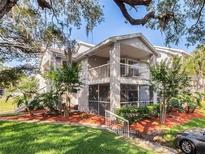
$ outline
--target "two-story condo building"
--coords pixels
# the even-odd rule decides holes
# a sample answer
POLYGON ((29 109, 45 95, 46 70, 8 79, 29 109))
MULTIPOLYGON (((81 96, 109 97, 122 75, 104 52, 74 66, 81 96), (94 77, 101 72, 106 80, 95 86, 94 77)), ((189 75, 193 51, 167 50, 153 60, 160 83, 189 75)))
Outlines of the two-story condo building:
MULTIPOLYGON (((92 112, 104 115, 105 109, 113 111, 117 108, 119 108, 123 105, 130 104, 141 106, 151 103, 157 103, 157 94, 155 93, 150 85, 150 73, 149 66, 153 65, 162 59, 169 58, 175 55, 185 56, 189 56, 189 54, 182 50, 173 49, 155 46, 152 45, 142 34, 138 33, 139 34, 133 34, 111 37, 96 45, 87 44, 83 42, 79 42, 76 48, 76 52, 73 54, 72 61, 81 65, 82 69, 80 77, 83 85, 80 91, 76 94, 72 95, 71 103, 78 104, 80 111, 92 112)), ((51 49, 44 54, 41 63, 41 72, 43 73, 47 71, 52 67, 56 69, 65 63, 67 60, 62 51, 51 49)), ((41 79, 40 84, 41 88, 46 86, 47 84, 46 80, 41 79)))

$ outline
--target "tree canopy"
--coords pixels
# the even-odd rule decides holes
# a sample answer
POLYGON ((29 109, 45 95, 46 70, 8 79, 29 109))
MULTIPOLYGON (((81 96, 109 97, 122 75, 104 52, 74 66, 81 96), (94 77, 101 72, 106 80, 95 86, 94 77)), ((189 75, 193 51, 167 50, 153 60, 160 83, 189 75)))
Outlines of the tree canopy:
POLYGON ((47 47, 55 46, 69 50, 73 47, 73 42, 70 37, 71 33, 73 27, 80 28, 84 22, 86 25, 86 31, 88 32, 92 31, 95 26, 103 20, 102 15, 103 15, 102 10, 100 6, 97 1, 91 0, 59 0, 51 1, 47 2, 46 0, 1 0, 0 5, 0 48, 0 59, 7 60, 16 59, 25 60, 26 58, 30 58, 35 57, 37 53, 41 52, 47 49, 47 47))
POLYGON ((40 54, 45 51, 50 47, 59 48, 64 49, 65 53, 71 52, 75 44, 75 40, 71 40, 71 32, 74 27, 80 29, 85 23, 86 27, 86 32, 88 33, 93 30, 93 28, 103 20, 103 15, 101 7, 97 0, 53 0, 49 1, 43 0, 1 0, 0 3, 0 62, 9 62, 13 64, 19 68, 11 68, 4 70, 0 72, 0 77, 1 79, 0 86, 4 86, 8 85, 13 84, 20 78, 22 69, 29 67, 27 66, 37 67, 40 61, 40 54), (20 63, 21 67, 18 66, 20 63))
MULTIPOLYGON (((204 28, 205 20, 205 0, 163 0, 159 1, 151 0, 112 0, 119 8, 126 20, 128 22, 133 25, 141 25, 146 26, 152 29, 158 29, 162 31, 165 35, 166 40, 164 41, 168 44, 173 43, 178 44, 181 38, 185 38, 187 41, 186 45, 190 45, 201 44, 205 42, 205 26, 204 28), (145 14, 141 17, 138 16, 143 12, 145 14)), ((73 26, 80 27, 82 23, 82 19, 86 21, 87 25, 86 28, 88 33, 92 28, 102 21, 102 6, 99 5, 98 0, 67 0, 63 1, 59 0, 2 0, 0 3, 0 18, 6 19, 12 11, 18 17, 20 17, 19 13, 21 12, 25 13, 31 17, 36 17, 33 23, 38 23, 40 22, 47 25, 41 32, 46 30, 50 26, 52 25, 52 31, 50 28, 49 32, 57 32, 61 29, 66 26, 70 28, 73 26), (18 7, 18 11, 16 10, 18 7)), ((65 37, 65 33, 56 35, 57 38, 61 38, 65 37)), ((31 47, 35 47, 34 42, 33 42, 31 47)), ((4 46, 8 46, 10 44, 4 44, 4 46)), ((14 47, 19 47, 17 43, 14 47)), ((17 24, 20 21, 16 21, 17 24)), ((25 46, 28 51, 27 46, 25 46)))
POLYGON ((186 70, 193 79, 195 82, 195 87, 197 91, 203 90, 204 93, 205 91, 205 45, 199 45, 196 50, 193 51, 192 56, 191 56, 187 59, 186 60, 184 64, 186 66, 186 70))
POLYGON ((151 83, 154 87, 154 88, 162 99, 160 103, 161 103, 161 112, 160 114, 161 122, 164 123, 166 118, 166 111, 167 105, 171 98, 173 97, 177 97, 177 95, 184 93, 189 93, 190 79, 183 66, 183 64, 180 57, 174 57, 173 59, 161 61, 161 62, 152 66, 150 70, 151 72, 151 83))
POLYGON ((161 1, 153 0, 114 0, 114 1, 120 9, 123 15, 130 24, 135 25, 143 25, 148 27, 152 29, 159 29, 165 34, 166 38, 166 43, 173 43, 178 44, 181 38, 185 38, 187 41, 186 45, 193 45, 203 43, 205 43, 205 26, 204 28, 205 22, 205 0, 159 0, 161 1), (144 15, 143 17, 136 18, 136 16, 139 12, 140 8, 145 8, 144 15), (136 13, 129 12, 129 7, 135 9, 136 13))

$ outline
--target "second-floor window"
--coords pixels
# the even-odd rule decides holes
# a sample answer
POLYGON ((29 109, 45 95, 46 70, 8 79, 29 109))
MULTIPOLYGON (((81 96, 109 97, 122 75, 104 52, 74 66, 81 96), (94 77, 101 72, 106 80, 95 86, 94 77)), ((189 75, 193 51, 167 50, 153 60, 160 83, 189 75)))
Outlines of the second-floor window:
POLYGON ((140 71, 139 67, 138 63, 139 65, 138 61, 130 59, 123 58, 122 57, 120 61, 121 65, 120 67, 121 69, 121 76, 132 77, 136 77, 140 76, 140 71))
POLYGON ((129 76, 136 76, 136 77, 140 75, 138 64, 138 62, 134 60, 128 60, 128 72, 129 76))

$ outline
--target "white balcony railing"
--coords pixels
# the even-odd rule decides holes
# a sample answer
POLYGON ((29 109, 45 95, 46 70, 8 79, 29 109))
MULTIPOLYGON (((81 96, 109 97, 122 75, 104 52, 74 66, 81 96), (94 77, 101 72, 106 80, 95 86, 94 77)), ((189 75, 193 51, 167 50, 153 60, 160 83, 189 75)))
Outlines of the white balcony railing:
POLYGON ((130 77, 128 78, 132 77, 133 79, 133 77, 143 80, 149 80, 150 78, 150 71, 148 65, 144 64, 138 64, 130 65, 121 63, 120 65, 121 71, 121 77, 130 77))
POLYGON ((110 64, 108 63, 106 64, 92 68, 89 69, 89 80, 96 80, 109 77, 110 75, 110 64))
MULTIPOLYGON (((137 78, 143 80, 149 80, 150 78, 150 71, 148 65, 144 64, 138 64, 130 65, 121 63, 120 66, 120 71, 121 77, 137 78)), ((102 65, 92 68, 89 69, 89 80, 96 80, 105 78, 110 77, 110 63, 108 63, 103 65, 102 65)))

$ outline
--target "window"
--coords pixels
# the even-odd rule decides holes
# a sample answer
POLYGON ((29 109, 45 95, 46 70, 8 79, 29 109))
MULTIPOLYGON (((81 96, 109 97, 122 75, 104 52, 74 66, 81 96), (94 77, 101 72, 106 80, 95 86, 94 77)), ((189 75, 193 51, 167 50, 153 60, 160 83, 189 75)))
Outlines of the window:
POLYGON ((126 64, 125 66, 126 62, 126 59, 125 58, 121 58, 120 61, 121 65, 120 66, 121 72, 121 76, 125 76, 126 74, 126 64))
POLYGON ((131 76, 139 76, 140 75, 138 66, 138 62, 134 60, 128 60, 129 68, 128 70, 129 76, 133 77, 131 76))

